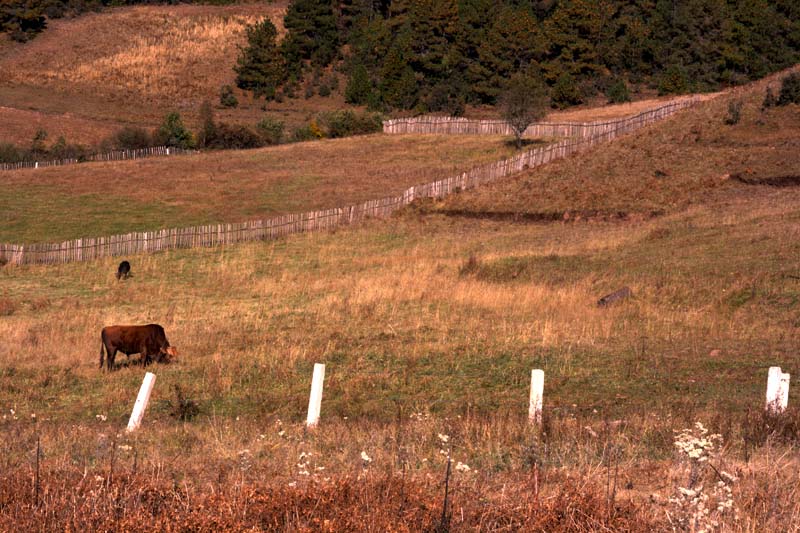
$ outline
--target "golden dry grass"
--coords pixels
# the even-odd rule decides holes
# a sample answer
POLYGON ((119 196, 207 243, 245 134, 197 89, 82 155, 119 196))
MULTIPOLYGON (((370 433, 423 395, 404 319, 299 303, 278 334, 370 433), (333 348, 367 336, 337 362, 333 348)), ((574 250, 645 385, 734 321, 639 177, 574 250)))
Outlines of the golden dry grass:
POLYGON ((61 135, 70 144, 81 144, 87 146, 95 146, 121 128, 124 124, 118 122, 86 119, 66 114, 52 115, 34 111, 18 109, 0 106, 0 122, 4 127, 0 133, 0 142, 6 142, 22 146, 29 146, 38 130, 43 129, 49 134, 45 144, 54 144, 61 135))
POLYGON ((135 100, 166 100, 175 106, 217 96, 221 85, 233 83, 237 46, 244 42, 244 26, 266 16, 281 28, 285 3, 271 4, 246 4, 219 7, 182 5, 176 6, 140 6, 113 9, 68 20, 54 21, 45 33, 1 59, 0 66, 6 73, 5 81, 23 85, 44 86, 73 91, 90 91, 101 97, 131 98, 135 100))

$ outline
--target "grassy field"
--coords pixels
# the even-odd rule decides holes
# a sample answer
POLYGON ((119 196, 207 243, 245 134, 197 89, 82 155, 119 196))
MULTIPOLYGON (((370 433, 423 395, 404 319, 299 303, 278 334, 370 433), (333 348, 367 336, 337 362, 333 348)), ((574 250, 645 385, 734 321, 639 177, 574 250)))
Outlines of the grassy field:
POLYGON ((287 213, 343 206, 397 193, 412 185, 433 181, 512 154, 512 148, 500 137, 385 136, 373 135, 344 139, 292 144, 249 151, 224 151, 185 156, 105 163, 91 163, 59 167, 4 172, 0 177, 0 242, 50 242, 78 238, 193 225, 251 220, 287 213))
POLYGON ((602 531, 691 531, 685 517, 695 509, 679 488, 712 495, 709 505, 721 531, 795 531, 800 519, 800 413, 793 398, 787 415, 769 419, 762 414, 768 366, 795 373, 800 359, 800 189, 748 184, 722 174, 741 172, 753 178, 791 174, 797 163, 788 150, 796 140, 796 107, 759 113, 756 94, 736 96, 747 103, 741 124, 724 127, 727 102, 717 100, 611 145, 548 166, 495 189, 495 204, 482 188, 447 201, 415 206, 392 218, 326 233, 298 235, 281 241, 130 257, 135 277, 123 283, 113 279, 117 260, 50 266, 7 266, 0 271, 0 422, 4 471, 0 500, 0 525, 43 529, 165 529, 168 522, 202 530, 421 531, 440 526, 446 453, 453 457, 449 530, 602 531), (107 324, 160 322, 181 354, 177 363, 149 367, 158 377, 143 428, 133 435, 122 433, 144 371, 132 361, 111 374, 98 370, 99 330, 107 324), (679 457, 674 433, 699 422, 722 436, 709 461, 718 472, 679 457), (327 364, 320 428, 309 432, 303 426, 313 363, 327 364), (545 369, 545 424, 540 430, 526 423, 530 369, 545 369), (596 307, 598 297, 628 285, 634 297, 609 308, 596 307), (43 450, 40 505, 33 507, 36 437, 43 450), (718 511, 714 493, 730 486, 731 511, 718 511), (667 175, 652 182, 653 166, 667 175), (547 220, 541 213, 558 213, 560 221, 547 220))

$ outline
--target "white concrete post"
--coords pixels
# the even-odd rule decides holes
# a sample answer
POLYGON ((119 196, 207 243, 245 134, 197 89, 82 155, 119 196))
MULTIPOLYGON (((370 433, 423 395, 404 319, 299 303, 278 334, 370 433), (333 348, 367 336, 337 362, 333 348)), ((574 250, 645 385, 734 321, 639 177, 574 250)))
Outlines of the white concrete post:
POLYGON ((314 366, 312 381, 306 426, 310 428, 316 427, 319 421, 320 416, 325 368, 325 364, 316 363, 314 366))
POLYGON ((153 373, 147 372, 145 376, 137 397, 127 428, 128 433, 129 432, 136 430, 141 424, 145 410, 149 401, 156 377, 153 373))
POLYGON ((38 160, 36 163, 35 161, 35 166, 34 168, 38 169, 39 163, 38 165, 38 160))
POLYGON ((544 383, 544 371, 539 369, 534 369, 531 373, 531 383, 529 405, 529 421, 534 424, 541 424, 542 420, 543 393, 544 383))
POLYGON ((782 372, 781 367, 770 367, 768 374, 768 379, 766 397, 766 409, 777 414, 783 412, 788 406, 788 402, 790 378, 790 374, 782 372))

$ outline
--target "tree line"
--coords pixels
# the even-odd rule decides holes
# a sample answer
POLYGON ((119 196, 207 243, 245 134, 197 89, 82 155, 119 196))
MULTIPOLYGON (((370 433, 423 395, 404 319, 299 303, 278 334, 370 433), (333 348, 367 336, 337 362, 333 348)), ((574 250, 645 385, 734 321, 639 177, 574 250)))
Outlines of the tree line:
POLYGON ((800 4, 795 0, 630 0, 626 1, 590 0, 292 0, 285 16, 286 37, 279 43, 276 28, 267 18, 247 28, 247 45, 242 48, 235 68, 239 87, 269 99, 293 94, 301 83, 335 67, 348 77, 344 95, 349 103, 364 104, 375 110, 409 109, 460 114, 466 104, 496 104, 514 74, 522 74, 546 84, 553 107, 565 107, 601 93, 613 101, 626 101, 630 83, 655 88, 662 94, 709 91, 746 82, 794 64, 800 57, 800 4))

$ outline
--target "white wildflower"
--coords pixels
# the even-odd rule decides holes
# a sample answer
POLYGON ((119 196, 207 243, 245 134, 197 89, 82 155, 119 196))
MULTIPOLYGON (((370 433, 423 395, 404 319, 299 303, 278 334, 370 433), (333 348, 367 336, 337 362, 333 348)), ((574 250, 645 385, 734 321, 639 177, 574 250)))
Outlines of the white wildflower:
POLYGON ((96 417, 96 419, 102 422, 104 422, 107 420, 107 416, 103 414, 97 414, 96 417))
POLYGON ((361 458, 363 462, 367 464, 371 462, 372 460, 369 456, 365 451, 362 451, 361 454, 361 458))
POLYGON ((455 469, 460 472, 467 472, 471 471, 471 469, 468 465, 463 463, 459 461, 456 465, 455 469))

